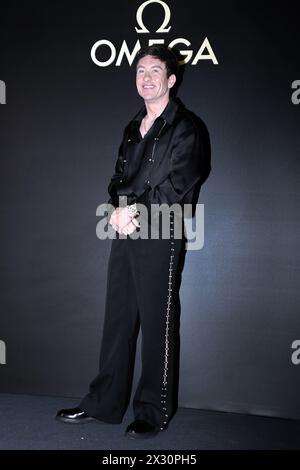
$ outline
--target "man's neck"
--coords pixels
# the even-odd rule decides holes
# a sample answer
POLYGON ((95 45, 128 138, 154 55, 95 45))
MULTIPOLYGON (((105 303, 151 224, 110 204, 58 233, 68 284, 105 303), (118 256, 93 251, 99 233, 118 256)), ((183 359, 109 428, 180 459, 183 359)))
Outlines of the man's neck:
POLYGON ((156 101, 151 102, 144 100, 146 101, 144 101, 147 113, 146 112, 146 117, 150 120, 155 120, 163 111, 167 105, 169 101, 169 95, 165 96, 160 99, 159 101, 155 102, 156 101))

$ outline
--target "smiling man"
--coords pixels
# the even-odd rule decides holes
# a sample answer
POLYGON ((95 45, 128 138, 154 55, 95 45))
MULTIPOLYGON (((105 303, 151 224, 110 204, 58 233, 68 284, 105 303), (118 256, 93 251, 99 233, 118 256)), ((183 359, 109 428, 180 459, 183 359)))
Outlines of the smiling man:
POLYGON ((186 250, 182 213, 176 214, 170 210, 168 214, 169 237, 164 238, 159 227, 157 238, 143 238, 130 235, 139 230, 142 223, 150 226, 157 223, 157 217, 150 212, 151 206, 163 204, 170 208, 175 203, 181 208, 192 202, 195 195, 211 169, 206 157, 204 128, 195 114, 185 108, 180 100, 170 95, 176 83, 179 68, 176 54, 165 46, 155 45, 139 51, 136 58, 136 89, 145 104, 125 128, 114 173, 108 187, 113 211, 109 211, 109 222, 116 231, 116 236, 113 240, 109 259, 105 314, 99 372, 90 385, 90 389, 77 408, 60 410, 57 415, 58 420, 69 423, 83 423, 95 420, 111 423, 121 423, 130 401, 137 339, 140 328, 142 333, 141 354, 141 375, 133 399, 134 420, 126 429, 126 436, 133 438, 149 438, 166 429, 177 408, 179 360, 179 324, 180 308, 179 291, 186 250), (174 225, 179 220, 181 237, 174 237, 174 225), (143 219, 140 210, 142 206, 148 209, 147 217, 143 219))

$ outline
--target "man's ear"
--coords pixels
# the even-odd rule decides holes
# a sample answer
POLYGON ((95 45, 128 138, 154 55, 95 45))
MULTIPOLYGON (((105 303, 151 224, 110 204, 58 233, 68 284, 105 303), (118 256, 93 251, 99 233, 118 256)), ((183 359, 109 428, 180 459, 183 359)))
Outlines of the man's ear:
POLYGON ((176 76, 177 75, 173 74, 168 78, 168 87, 171 88, 173 87, 176 81, 176 76))

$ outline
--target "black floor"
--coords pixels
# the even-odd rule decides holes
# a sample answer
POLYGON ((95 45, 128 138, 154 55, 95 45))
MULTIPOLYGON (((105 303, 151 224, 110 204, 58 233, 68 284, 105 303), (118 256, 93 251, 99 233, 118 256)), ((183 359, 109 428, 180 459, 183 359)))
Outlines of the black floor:
POLYGON ((121 425, 112 425, 95 422, 78 425, 63 424, 53 419, 58 409, 72 407, 78 405, 78 400, 63 398, 4 394, 0 394, 0 415, 1 419, 0 434, 0 450, 43 450, 47 449, 98 450, 134 450, 138 449, 147 450, 179 449, 210 450, 252 450, 256 449, 271 450, 281 450, 300 449, 300 422, 296 421, 198 410, 180 408, 170 424, 168 429, 153 438, 137 442, 124 436, 125 427, 132 421, 132 412, 129 410, 121 425))

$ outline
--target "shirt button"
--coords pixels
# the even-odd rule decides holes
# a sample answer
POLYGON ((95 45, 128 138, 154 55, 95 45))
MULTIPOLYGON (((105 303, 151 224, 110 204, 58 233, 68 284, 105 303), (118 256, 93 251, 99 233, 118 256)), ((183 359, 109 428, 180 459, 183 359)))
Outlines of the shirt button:
POLYGON ((123 162, 126 162, 128 160, 124 159, 123 162))
POLYGON ((120 179, 120 183, 124 180, 120 179))

